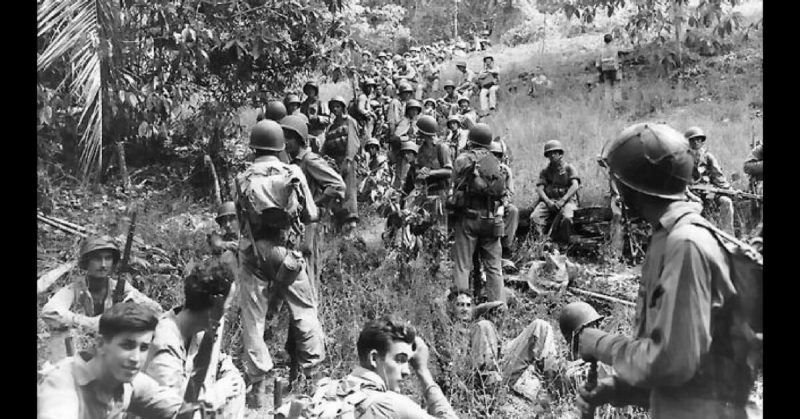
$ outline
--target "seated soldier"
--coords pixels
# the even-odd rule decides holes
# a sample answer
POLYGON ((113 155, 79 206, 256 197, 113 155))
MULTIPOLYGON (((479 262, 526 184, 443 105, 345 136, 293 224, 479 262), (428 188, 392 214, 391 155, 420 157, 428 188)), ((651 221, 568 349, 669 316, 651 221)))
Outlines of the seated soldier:
POLYGON ((99 319, 99 335, 95 355, 83 352, 74 357, 63 359, 53 369, 46 373, 38 386, 37 409, 39 419, 73 419, 120 418, 129 413, 146 418, 174 418, 181 410, 191 410, 193 406, 184 406, 183 396, 168 387, 161 386, 152 378, 139 372, 144 364, 158 319, 155 312, 144 306, 131 302, 123 302, 108 309, 99 319))
MULTIPOLYGON (((185 394, 194 371, 208 366, 194 366, 195 360, 201 358, 198 353, 203 339, 208 328, 213 327, 224 313, 224 299, 229 293, 233 278, 222 264, 212 263, 205 267, 196 267, 184 281, 185 304, 162 314, 154 331, 153 339, 143 371, 161 385, 169 387, 181 395, 185 394)), ((221 353, 214 386, 205 389, 204 398, 210 410, 220 412, 224 418, 244 418, 245 391, 243 378, 232 362, 230 356, 221 353)))
POLYGON ((540 172, 540 176, 537 182, 537 191, 541 199, 534 209, 530 217, 538 237, 544 237, 548 221, 555 224, 560 217, 560 225, 554 225, 550 230, 554 233, 552 237, 559 241, 568 243, 569 239, 574 212, 578 207, 577 191, 580 187, 580 180, 574 167, 563 161, 564 150, 559 141, 551 140, 544 145, 544 156, 550 160, 549 165, 540 172))
MULTIPOLYGON (((718 161, 705 147, 706 136, 700 127, 692 127, 684 134, 690 145, 690 152, 694 158, 693 180, 695 185, 709 185, 721 189, 732 189, 730 185, 722 171, 718 161)), ((690 192, 689 197, 704 204, 713 199, 719 209, 719 228, 730 234, 734 234, 733 218, 734 214, 733 202, 730 197, 720 194, 706 193, 699 197, 690 192)))

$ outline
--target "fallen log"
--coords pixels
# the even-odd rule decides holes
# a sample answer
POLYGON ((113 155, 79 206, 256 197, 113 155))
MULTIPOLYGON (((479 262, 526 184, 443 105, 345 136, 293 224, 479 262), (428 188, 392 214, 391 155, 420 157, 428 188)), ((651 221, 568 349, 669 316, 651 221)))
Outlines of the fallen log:
POLYGON ((76 263, 75 261, 71 261, 62 264, 52 269, 40 276, 37 282, 37 295, 44 292, 54 283, 60 278, 71 270, 75 267, 76 263))
POLYGON ((70 228, 86 233, 88 232, 86 228, 84 227, 53 216, 47 216, 41 213, 41 212, 37 214, 40 215, 50 220, 70 228))
POLYGON ((631 307, 636 307, 636 303, 626 300, 606 295, 585 290, 575 287, 568 287, 567 290, 571 292, 583 295, 588 297, 593 298, 624 305, 631 307))
POLYGON ((58 223, 42 215, 37 214, 37 220, 42 222, 62 231, 85 238, 88 236, 81 232, 74 229, 58 223))

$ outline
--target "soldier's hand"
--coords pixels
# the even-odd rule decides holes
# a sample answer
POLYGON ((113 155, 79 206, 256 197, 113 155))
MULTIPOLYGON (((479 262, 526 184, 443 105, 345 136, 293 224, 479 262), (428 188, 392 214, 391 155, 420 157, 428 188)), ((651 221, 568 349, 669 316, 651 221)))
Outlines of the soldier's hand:
POLYGON ((412 357, 409 362, 413 370, 417 372, 428 368, 428 364, 429 354, 430 350, 426 343, 425 343, 420 336, 416 336, 415 341, 416 349, 412 357))
POLYGON ((607 403, 612 402, 615 390, 615 382, 613 377, 605 377, 598 380, 597 385, 593 390, 589 391, 582 387, 579 390, 579 394, 576 400, 576 403, 582 415, 590 412, 593 407, 600 406, 607 403))
POLYGON ((430 174, 430 169, 427 167, 422 167, 417 174, 417 177, 421 179, 423 179, 427 178, 430 174))

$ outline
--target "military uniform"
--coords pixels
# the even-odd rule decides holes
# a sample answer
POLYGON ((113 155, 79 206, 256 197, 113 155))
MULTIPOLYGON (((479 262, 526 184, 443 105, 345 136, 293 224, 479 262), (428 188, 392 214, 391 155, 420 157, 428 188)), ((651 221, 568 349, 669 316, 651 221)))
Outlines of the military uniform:
POLYGON ((322 148, 322 154, 334 159, 339 169, 340 174, 346 185, 345 197, 340 208, 336 209, 334 213, 339 226, 351 221, 358 221, 357 198, 357 183, 355 167, 355 157, 360 149, 360 141, 358 135, 357 122, 347 114, 333 121, 325 133, 325 142, 322 148))
MULTIPOLYGON (((392 184, 395 189, 401 189, 405 180, 408 176, 409 164, 403 159, 399 150, 400 146, 400 141, 395 141, 390 143, 389 148, 389 152, 387 156, 390 162, 394 161, 394 179, 392 184)), ((417 128, 416 123, 421 115, 417 115, 416 117, 412 118, 405 116, 401 119, 393 134, 402 141, 416 141, 417 135, 417 128)))
POLYGON ((447 226, 447 213, 444 207, 449 189, 450 185, 450 179, 446 178, 433 179, 429 178, 423 180, 417 181, 417 173, 422 168, 427 168, 431 170, 436 170, 444 168, 453 168, 452 161, 449 148, 446 143, 428 138, 422 143, 417 153, 416 165, 410 169, 405 182, 404 191, 407 195, 414 189, 416 184, 424 185, 425 190, 421 192, 425 195, 425 204, 432 203, 432 207, 427 209, 432 213, 435 214, 440 223, 440 227, 446 230, 447 226), (433 201, 428 198, 435 197, 433 201))
POLYGON ((480 89, 479 100, 480 98, 480 106, 482 111, 491 110, 496 108, 496 93, 499 88, 498 79, 500 69, 496 64, 489 67, 485 67, 478 77, 479 80, 484 80, 484 84, 480 89))
MULTIPOLYGON (((553 167, 550 163, 546 168, 541 171, 536 186, 543 185, 547 196, 554 201, 561 199, 567 192, 570 188, 573 180, 577 180, 581 182, 576 170, 571 164, 563 163, 559 167, 553 167)), ((547 206, 545 202, 540 201, 534 209, 531 215, 531 222, 537 225, 543 230, 554 215, 552 210, 547 206)), ((571 223, 575 211, 578 207, 577 193, 566 202, 559 212, 562 218, 562 222, 566 221, 571 223)))
POLYGON ((449 146, 452 158, 456 158, 460 153, 466 146, 467 142, 467 130, 459 129, 453 131, 448 129, 443 141, 449 146))
MULTIPOLYGON (((690 150, 695 162, 694 168, 692 176, 696 184, 708 184, 721 189, 730 189, 731 187, 721 169, 721 167, 717 159, 703 147, 698 150, 690 150)), ((720 227, 725 231, 731 234, 735 233, 734 232, 733 218, 734 214, 733 202, 731 198, 720 194, 716 194, 714 200, 719 207, 720 215, 720 227)), ((710 199, 710 196, 704 196, 703 199, 710 199)))
POLYGON ((506 181, 507 197, 504 201, 504 234, 501 241, 504 257, 509 257, 512 245, 515 238, 519 223, 519 210, 509 199, 514 193, 514 182, 513 173, 508 165, 501 163, 501 169, 506 177, 506 181))
POLYGON ((324 139, 324 134, 327 127, 330 123, 331 119, 328 109, 320 99, 313 99, 309 97, 303 101, 300 108, 300 112, 308 118, 309 122, 309 148, 316 153, 320 153, 324 139))

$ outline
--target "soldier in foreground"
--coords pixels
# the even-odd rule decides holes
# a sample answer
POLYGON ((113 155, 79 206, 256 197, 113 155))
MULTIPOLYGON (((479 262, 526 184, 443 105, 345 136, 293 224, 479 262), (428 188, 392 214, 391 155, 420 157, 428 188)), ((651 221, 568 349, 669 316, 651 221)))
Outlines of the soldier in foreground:
MULTIPOLYGON (((204 268, 198 267, 184 280, 184 305, 172 309, 161 316, 155 329, 146 362, 143 371, 162 385, 171 388, 178 394, 185 394, 194 371, 212 367, 205 365, 194 365, 195 360, 202 358, 198 353, 205 334, 210 325, 224 315, 224 301, 229 292, 233 279, 224 267, 213 263, 204 268)), ((206 404, 209 409, 216 412, 225 418, 244 418, 245 386, 241 373, 236 369, 229 355, 220 354, 219 365, 213 368, 217 372, 213 386, 205 389, 201 402, 206 404)))
MULTIPOLYGON (((689 142, 690 148, 690 153, 694 159, 694 166, 692 174, 694 181, 693 185, 710 185, 717 188, 724 189, 731 189, 731 185, 727 180, 718 161, 705 147, 706 136, 700 127, 693 127, 686 131, 685 136, 689 142)), ((734 215, 733 201, 730 197, 720 194, 701 194, 699 201, 704 202, 713 199, 718 206, 720 219, 720 227, 730 234, 734 234, 734 227, 733 223, 734 215)), ((689 198, 696 198, 693 194, 689 198)))
POLYGON ((171 388, 159 385, 153 378, 139 373, 145 362, 156 325, 158 321, 156 313, 146 307, 130 302, 125 302, 113 306, 99 318, 99 335, 95 355, 84 352, 60 361, 53 369, 45 374, 38 386, 37 409, 39 419, 78 419, 117 418, 129 413, 146 418, 174 418, 185 406, 181 396, 171 388))
POLYGON ((602 158, 626 206, 646 219, 654 228, 642 269, 639 308, 634 338, 608 333, 591 326, 564 332, 571 337, 579 355, 586 361, 596 360, 613 367, 615 375, 600 379, 593 391, 581 391, 578 403, 584 412, 608 402, 615 406, 633 404, 648 404, 652 418, 749 418, 746 406, 755 378, 745 359, 732 355, 741 352, 742 340, 731 338, 731 311, 721 309, 732 286, 728 255, 707 227, 711 224, 700 216, 701 205, 686 200, 686 187, 692 183, 693 160, 688 141, 680 133, 665 125, 644 123, 630 126, 603 147, 602 158))
POLYGON ((548 166, 540 172, 539 180, 537 182, 537 190, 540 200, 531 214, 531 221, 536 230, 537 237, 545 237, 545 229, 549 222, 559 224, 552 226, 550 230, 554 232, 554 237, 563 242, 569 242, 574 211, 578 208, 577 192, 580 187, 580 181, 576 169, 570 164, 563 162, 564 150, 560 142, 556 140, 551 140, 544 145, 544 155, 550 162, 548 166))

